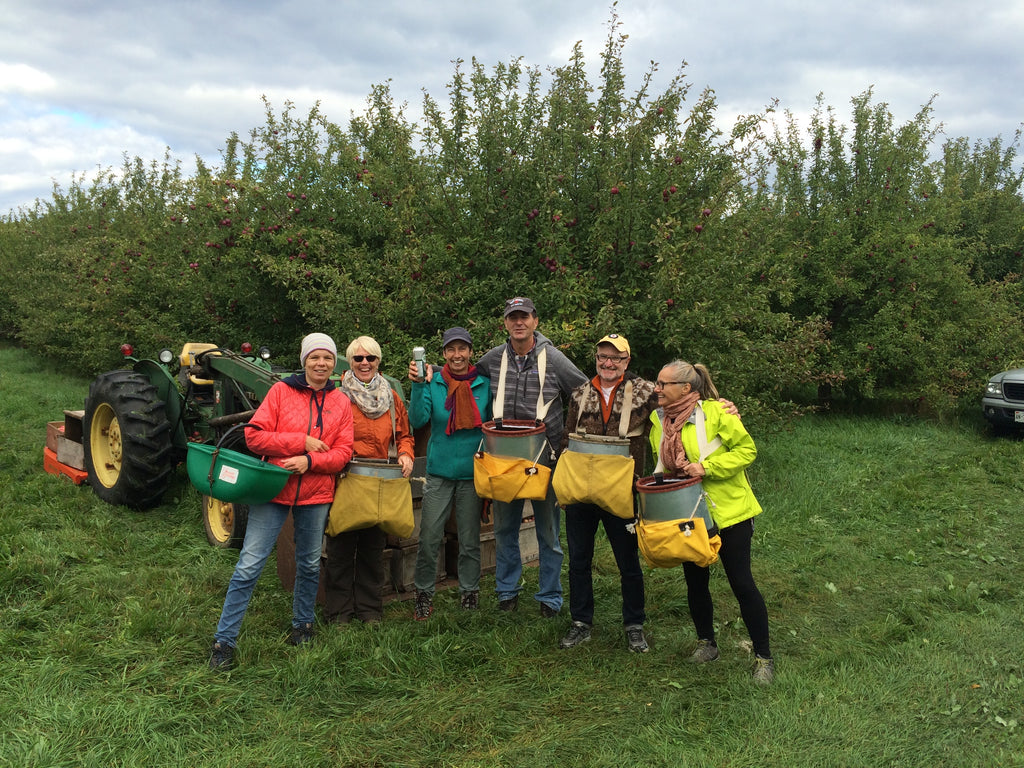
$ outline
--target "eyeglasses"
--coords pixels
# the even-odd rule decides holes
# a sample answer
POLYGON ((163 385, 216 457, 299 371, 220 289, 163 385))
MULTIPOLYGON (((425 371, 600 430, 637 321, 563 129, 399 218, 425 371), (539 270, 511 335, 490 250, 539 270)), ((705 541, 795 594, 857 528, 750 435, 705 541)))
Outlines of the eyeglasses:
POLYGON ((372 363, 378 360, 378 356, 374 355, 353 355, 351 359, 355 362, 360 363, 364 361, 372 363))
POLYGON ((616 356, 604 354, 597 354, 596 357, 599 362, 611 362, 619 364, 629 359, 629 356, 616 356))
POLYGON ((684 384, 689 382, 677 381, 665 381, 657 380, 655 383, 655 389, 663 389, 670 385, 679 385, 684 384))

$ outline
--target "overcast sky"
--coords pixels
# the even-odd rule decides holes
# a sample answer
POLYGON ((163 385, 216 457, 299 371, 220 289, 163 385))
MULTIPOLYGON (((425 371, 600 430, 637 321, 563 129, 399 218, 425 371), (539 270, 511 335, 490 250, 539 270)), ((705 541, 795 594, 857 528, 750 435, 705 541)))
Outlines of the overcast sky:
MULTIPOLYGON (((266 96, 278 112, 290 100, 302 116, 317 99, 328 119, 345 127, 352 112, 361 113, 371 86, 390 80, 395 101, 408 103, 407 118, 417 118, 424 89, 444 104, 454 59, 476 59, 488 67, 517 58, 542 70, 567 64, 573 45, 580 40, 595 83, 612 4, 585 0, 378 0, 374 2, 179 0, 0 0, 0 215, 51 195, 54 182, 65 188, 73 174, 120 166, 124 155, 159 161, 168 149, 191 176, 196 154, 216 166, 231 131, 244 136, 265 123, 261 96, 266 96)), ((722 120, 759 110, 773 99, 799 116, 811 111, 819 91, 846 122, 852 97, 873 86, 876 102, 888 103, 898 123, 909 120, 933 94, 935 115, 947 136, 1010 141, 1024 119, 1024 1, 1015 0, 860 0, 854 3, 829 0, 620 0, 617 10, 627 42, 624 57, 628 77, 635 87, 652 59, 660 65, 653 93, 659 93, 682 65, 693 96, 706 86, 716 90, 722 120)))

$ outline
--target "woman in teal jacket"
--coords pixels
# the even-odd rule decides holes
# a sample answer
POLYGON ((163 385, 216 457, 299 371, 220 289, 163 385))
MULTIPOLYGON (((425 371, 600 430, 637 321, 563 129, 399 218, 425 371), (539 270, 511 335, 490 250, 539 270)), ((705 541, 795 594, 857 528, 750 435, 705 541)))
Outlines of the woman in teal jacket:
MULTIPOLYGON (((705 365, 673 361, 661 370, 656 385, 660 408, 651 419, 661 430, 652 430, 652 444, 666 473, 678 476, 700 478, 722 541, 719 556, 731 588, 736 597, 755 652, 754 680, 764 684, 772 683, 775 664, 770 653, 767 609, 751 573, 751 547, 754 517, 762 511, 745 475, 745 470, 756 458, 756 447, 739 418, 726 412, 717 400, 718 394, 705 365), (711 452, 701 461, 696 429, 702 420, 711 452), (656 442, 655 432, 661 432, 656 442)), ((699 639, 691 658, 696 664, 712 661, 720 657, 714 631, 713 605, 709 587, 709 569, 687 562, 682 565, 687 584, 689 609, 699 639)))
POLYGON ((481 442, 481 425, 490 419, 490 383, 488 378, 479 375, 470 361, 473 349, 471 336, 464 328, 454 327, 445 331, 442 340, 445 365, 441 368, 427 366, 425 378, 418 378, 415 361, 410 363, 409 376, 413 383, 409 409, 410 424, 417 429, 429 423, 431 429, 427 452, 427 467, 422 502, 418 552, 413 581, 417 592, 413 618, 423 621, 432 615, 438 559, 446 521, 454 499, 459 548, 458 575, 462 608, 471 610, 479 607, 481 499, 476 494, 473 479, 473 457, 481 442))

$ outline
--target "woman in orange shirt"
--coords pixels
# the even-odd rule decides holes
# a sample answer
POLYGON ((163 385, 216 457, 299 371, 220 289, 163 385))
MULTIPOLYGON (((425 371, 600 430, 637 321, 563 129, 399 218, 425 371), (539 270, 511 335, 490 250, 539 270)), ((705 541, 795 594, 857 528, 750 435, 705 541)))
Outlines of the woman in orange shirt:
MULTIPOLYGON (((360 336, 350 343, 345 353, 350 367, 341 380, 340 390, 351 400, 354 432, 353 458, 385 460, 396 457, 404 478, 411 477, 414 460, 414 442, 406 409, 400 397, 380 373, 381 347, 372 337, 360 336)), ((381 621, 383 610, 382 588, 385 578, 383 557, 386 535, 380 527, 374 527, 350 531, 326 538, 325 599, 325 614, 328 621, 344 625, 356 617, 367 624, 381 621)))

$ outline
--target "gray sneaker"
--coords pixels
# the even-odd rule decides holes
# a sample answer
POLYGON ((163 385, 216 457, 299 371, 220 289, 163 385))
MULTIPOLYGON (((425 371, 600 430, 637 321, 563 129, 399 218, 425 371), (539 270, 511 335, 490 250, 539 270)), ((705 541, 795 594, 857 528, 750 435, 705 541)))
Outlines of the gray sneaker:
POLYGON ((755 655, 755 662, 752 675, 755 683, 762 685, 769 685, 773 682, 774 676, 774 662, 772 658, 766 658, 755 655))
POLYGON ((697 664, 701 664, 713 661, 719 658, 720 654, 717 646, 713 641, 705 639, 698 639, 696 647, 691 656, 691 661, 697 664))
POLYGON ((649 646, 647 642, 641 625, 630 625, 625 628, 629 651, 636 653, 645 653, 649 651, 649 646))
POLYGON ((574 647, 590 640, 591 638, 591 626, 581 622, 573 621, 564 637, 559 642, 559 647, 565 649, 574 647))

